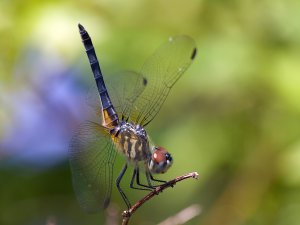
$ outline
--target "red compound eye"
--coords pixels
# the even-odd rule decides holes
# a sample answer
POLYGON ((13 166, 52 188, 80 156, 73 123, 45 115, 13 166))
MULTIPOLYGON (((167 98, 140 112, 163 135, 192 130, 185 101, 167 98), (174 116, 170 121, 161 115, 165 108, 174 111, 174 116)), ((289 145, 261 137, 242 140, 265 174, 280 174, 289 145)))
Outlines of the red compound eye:
POLYGON ((152 154, 151 160, 149 160, 149 166, 148 164, 149 169, 152 173, 156 173, 156 174, 160 173, 164 173, 169 169, 173 162, 172 157, 167 151, 167 150, 162 147, 155 147, 154 151, 152 154))
POLYGON ((152 160, 157 163, 165 162, 166 160, 166 154, 168 154, 168 153, 164 148, 160 147, 156 147, 156 149, 152 155, 152 160))

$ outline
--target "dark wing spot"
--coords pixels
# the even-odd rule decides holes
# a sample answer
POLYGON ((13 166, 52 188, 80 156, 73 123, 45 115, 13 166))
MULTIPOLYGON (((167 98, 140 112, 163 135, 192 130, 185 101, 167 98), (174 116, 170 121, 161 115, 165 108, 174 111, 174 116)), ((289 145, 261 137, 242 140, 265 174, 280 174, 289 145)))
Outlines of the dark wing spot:
POLYGON ((195 57, 197 52, 197 49, 195 47, 194 49, 191 56, 191 59, 192 61, 195 57))
POLYGON ((146 86, 148 81, 147 80, 147 79, 143 77, 143 85, 146 86))

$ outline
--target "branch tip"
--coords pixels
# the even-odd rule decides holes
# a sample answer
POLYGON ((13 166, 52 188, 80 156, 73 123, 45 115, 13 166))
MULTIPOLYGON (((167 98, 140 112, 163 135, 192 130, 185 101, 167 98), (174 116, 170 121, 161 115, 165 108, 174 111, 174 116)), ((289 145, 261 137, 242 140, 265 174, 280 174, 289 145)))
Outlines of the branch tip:
POLYGON ((198 179, 199 174, 196 172, 192 172, 181 176, 179 176, 172 180, 168 181, 168 182, 157 187, 152 191, 145 196, 132 206, 130 209, 123 211, 122 215, 123 219, 122 225, 124 225, 128 224, 129 221, 134 212, 146 202, 152 198, 157 195, 165 189, 170 187, 174 187, 174 185, 178 182, 182 181, 188 178, 191 178, 198 179))

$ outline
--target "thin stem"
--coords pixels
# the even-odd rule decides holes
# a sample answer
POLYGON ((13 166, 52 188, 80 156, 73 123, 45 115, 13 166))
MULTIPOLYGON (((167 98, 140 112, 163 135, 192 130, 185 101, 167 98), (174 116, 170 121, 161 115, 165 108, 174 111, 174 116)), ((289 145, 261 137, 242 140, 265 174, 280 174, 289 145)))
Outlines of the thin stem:
POLYGON ((171 216, 158 224, 159 225, 179 225, 184 224, 190 220, 197 216, 201 213, 201 207, 197 204, 193 204, 177 213, 175 215, 171 216))

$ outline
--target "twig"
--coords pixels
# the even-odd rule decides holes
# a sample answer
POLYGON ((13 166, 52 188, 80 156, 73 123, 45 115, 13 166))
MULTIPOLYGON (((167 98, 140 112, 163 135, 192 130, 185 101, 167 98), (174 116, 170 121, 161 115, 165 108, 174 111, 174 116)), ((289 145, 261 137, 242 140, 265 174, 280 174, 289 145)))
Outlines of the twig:
POLYGON ((115 225, 119 224, 118 219, 119 221, 118 215, 119 217, 119 211, 120 211, 117 205, 113 204, 110 204, 106 211, 106 220, 105 225, 115 225))
POLYGON ((56 225, 56 220, 54 216, 50 216, 47 218, 46 225, 56 225))
POLYGON ((157 225, 180 225, 185 223, 193 218, 197 216, 201 213, 201 208, 198 204, 194 204, 182 210, 173 216, 170 217, 166 219, 157 225))
POLYGON ((173 187, 176 183, 186 179, 189 178, 193 178, 197 179, 198 177, 198 173, 196 172, 193 172, 186 174, 175 178, 175 179, 168 181, 168 182, 157 187, 155 189, 145 196, 135 204, 128 210, 124 211, 122 214, 123 218, 122 225, 127 225, 130 219, 134 212, 146 202, 152 198, 157 195, 165 189, 171 187, 173 187))

